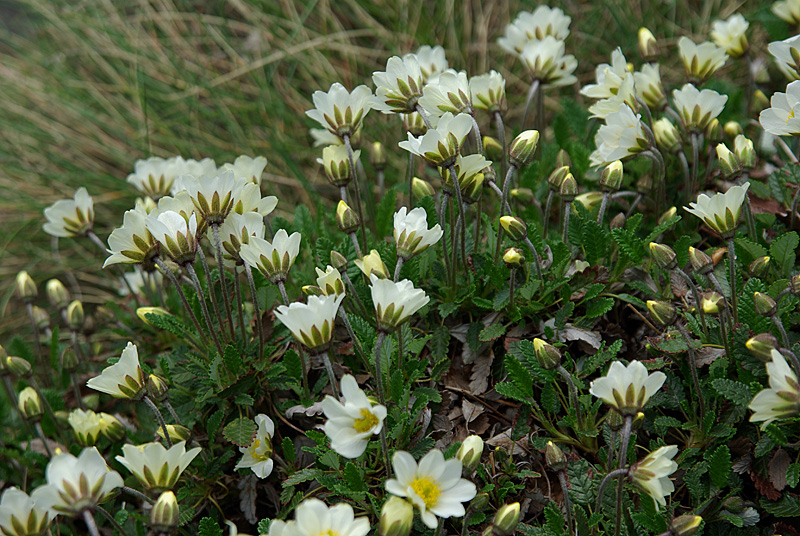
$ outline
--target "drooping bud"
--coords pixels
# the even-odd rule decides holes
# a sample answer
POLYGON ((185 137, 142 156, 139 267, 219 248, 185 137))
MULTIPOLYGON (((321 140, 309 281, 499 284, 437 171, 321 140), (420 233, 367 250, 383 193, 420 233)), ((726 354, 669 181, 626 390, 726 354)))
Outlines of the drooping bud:
POLYGON ((80 331, 84 324, 85 317, 82 303, 78 300, 74 300, 67 306, 66 313, 66 321, 71 330, 76 331, 80 331))
POLYGON ((493 519, 492 524, 494 528, 494 533, 498 536, 511 536, 515 531, 519 521, 520 513, 520 504, 516 501, 515 503, 507 504, 498 509, 493 519))
POLYGON ((347 234, 354 232, 358 229, 360 222, 356 213, 349 206, 349 205, 342 200, 340 200, 337 206, 336 215, 336 220, 338 228, 343 232, 347 234))
POLYGON ((557 368, 561 364, 562 356, 559 350, 549 343, 539 338, 534 338, 533 343, 535 355, 538 363, 543 369, 550 370, 557 368))
POLYGON ((769 256, 763 256, 758 258, 751 262, 748 266, 748 271, 752 277, 756 277, 759 278, 766 274, 769 268, 770 263, 771 259, 769 256))
MULTIPOLYGON (((167 432, 173 443, 183 441, 188 441, 191 436, 191 432, 186 426, 167 424, 167 432)), ((156 428, 156 432, 163 441, 165 438, 163 429, 160 426, 156 428)))
MULTIPOLYGON (((339 145, 331 145, 323 149, 322 158, 318 160, 323 166, 327 180, 332 185, 338 187, 347 186, 352 179, 349 154, 345 146, 339 145)), ((354 163, 360 156, 360 151, 354 152, 354 163)))
POLYGON ((503 148, 499 141, 492 137, 488 136, 483 136, 483 145, 486 156, 490 160, 496 162, 502 161, 504 155, 503 148))
POLYGON ((527 235, 527 224, 520 218, 512 216, 502 216, 499 221, 501 226, 508 235, 515 241, 522 241, 527 235))
POLYGON ((479 463, 484 447, 484 442, 478 435, 469 435, 462 443, 456 454, 456 458, 462 462, 462 474, 469 475, 475 471, 479 463))
POLYGON ((355 261, 355 263, 365 276, 369 277, 371 274, 375 274, 378 278, 385 279, 390 279, 391 276, 385 264, 382 260, 378 251, 373 248, 370 253, 355 261))
POLYGON ((571 157, 567 151, 561 148, 556 155, 555 164, 555 168, 566 167, 571 167, 572 165, 571 157))
POLYGON ((386 168, 387 162, 387 157, 385 149, 382 143, 378 141, 376 141, 371 144, 370 158, 370 162, 373 167, 377 170, 382 170, 386 168))
POLYGON ((466 179, 459 185, 462 191, 463 199, 466 204, 473 204, 480 200, 483 190, 485 177, 484 173, 478 173, 466 179))
POLYGON ((150 398, 159 402, 167 399, 168 397, 169 387, 164 379, 161 378, 154 374, 150 374, 146 382, 147 393, 150 398))
POLYGON ((726 136, 731 137, 729 138, 734 138, 739 135, 743 134, 743 129, 740 123, 733 121, 727 121, 723 126, 723 130, 726 136))
POLYGON ((753 356, 764 363, 768 363, 772 361, 772 357, 771 352, 780 348, 780 344, 777 338, 770 333, 761 333, 749 339, 745 344, 746 348, 750 351, 753 356))
POLYGON ((677 256, 674 250, 670 246, 653 242, 650 242, 649 246, 651 255, 656 265, 665 270, 670 271, 677 267, 677 256))
POLYGON ((16 275, 15 286, 16 294, 21 301, 28 303, 37 297, 38 293, 35 282, 26 271, 21 271, 16 275))
POLYGON ((681 140, 679 132, 672 122, 665 117, 654 122, 653 129, 653 133, 659 148, 668 153, 677 153, 681 148, 681 140))
POLYGON ((703 521, 701 516, 688 514, 679 516, 672 520, 670 527, 670 531, 671 536, 693 536, 700 530, 702 522, 703 521))
POLYGON ((63 371, 70 372, 76 370, 79 364, 79 360, 73 349, 70 346, 64 349, 61 355, 61 366, 63 371))
POLYGON ((724 143, 719 143, 716 147, 716 151, 720 170, 724 178, 729 178, 737 175, 741 172, 742 167, 738 157, 732 152, 728 148, 724 143))
POLYGON ((641 27, 638 31, 638 49, 643 60, 648 61, 657 57, 660 53, 658 42, 650 30, 645 27, 641 27))
POLYGON ((148 315, 165 316, 170 316, 170 313, 165 309, 161 307, 155 306, 148 306, 144 307, 140 307, 136 309, 136 314, 147 326, 155 327, 147 317, 148 315))
POLYGON ((611 220, 609 224, 611 229, 619 228, 623 228, 625 224, 626 219, 624 213, 621 212, 614 216, 611 220))
POLYGON ((549 176, 547 180, 549 186, 552 191, 558 192, 565 178, 570 172, 569 166, 560 166, 555 169, 549 176))
POLYGON ((59 279, 50 279, 46 284, 46 292, 49 302, 54 308, 63 309, 67 306, 70 301, 70 293, 59 279))
POLYGON ((546 446, 545 455, 545 459, 548 467, 554 471, 560 471, 565 469, 567 464, 567 460, 565 455, 561 449, 551 441, 548 441, 546 446))
POLYGON ((585 207, 587 211, 593 211, 601 202, 603 198, 604 193, 597 191, 590 191, 579 194, 575 198, 575 202, 581 204, 585 207))
POLYGON ((482 512, 489 506, 490 498, 488 494, 484 492, 477 494, 472 500, 469 504, 470 509, 475 512, 482 512))
POLYGON ((304 294, 308 296, 320 296, 324 295, 324 294, 321 288, 315 285, 304 285, 301 289, 304 294))
POLYGON ((713 144, 722 140, 723 138, 723 132, 722 127, 720 123, 717 118, 713 118, 709 123, 706 128, 706 137, 709 143, 713 144))
POLYGON ((114 416, 107 413, 99 413, 100 423, 100 433, 113 442, 121 441, 125 436, 127 431, 125 427, 121 422, 121 421, 114 416))
POLYGON ((703 251, 690 246, 688 251, 691 264, 695 272, 705 275, 713 271, 714 265, 713 259, 703 251))
POLYGON ((623 180, 623 163, 619 160, 610 163, 602 170, 599 181, 601 188, 608 191, 617 191, 621 188, 623 180))
POLYGON ((577 195, 578 191, 577 183, 572 174, 568 173, 565 177, 560 186, 559 193, 564 203, 570 203, 574 200, 577 195))
POLYGON ((348 261, 346 257, 340 253, 332 249, 330 256, 331 263, 333 267, 340 271, 346 270, 348 263, 348 261))
POLYGON ((674 305, 666 301, 648 300, 646 304, 651 317, 659 327, 666 327, 673 324, 677 317, 677 310, 674 305))
POLYGON ((41 399, 35 389, 29 386, 21 391, 18 397, 18 408, 27 420, 34 422, 38 421, 42 416, 44 411, 41 399))
POLYGON ((645 422, 645 416, 643 412, 639 411, 633 418, 631 425, 632 432, 638 430, 642 427, 645 422))
POLYGON ((503 260, 505 264, 508 268, 517 268, 524 265, 525 259, 523 252, 520 248, 512 247, 505 251, 503 256, 503 260))
POLYGON ((412 180, 412 190, 414 195, 416 199, 421 199, 428 196, 435 196, 435 190, 431 184, 424 180, 414 177, 412 180))
POLYGON ((754 292, 754 306, 757 313, 766 317, 771 317, 775 315, 777 311, 777 304, 775 300, 767 294, 759 292, 754 292))
POLYGON ((523 204, 528 204, 533 201, 534 197, 533 191, 529 188, 515 188, 510 190, 510 194, 512 198, 518 201, 523 204))
POLYGON ((724 301, 724 297, 720 294, 713 291, 704 293, 701 299, 701 305, 703 312, 707 314, 714 315, 718 314, 720 309, 720 303, 724 301))
POLYGON ((175 494, 171 491, 165 491, 159 496, 150 513, 150 526, 157 532, 169 532, 178 526, 180 518, 180 512, 178 502, 175 494))
POLYGON ((753 143, 751 140, 740 134, 734 139, 734 151, 740 162, 743 169, 749 170, 755 167, 756 163, 756 155, 753 143))
POLYGON ((411 530, 414 515, 413 506, 408 501, 396 496, 391 496, 386 502, 381 510, 379 526, 379 532, 380 536, 408 536, 411 530))
POLYGON ((657 222, 660 225, 668 221, 673 218, 677 215, 677 208, 674 206, 672 206, 662 214, 659 218, 657 222))
POLYGON ((532 160, 539 141, 539 132, 536 130, 527 130, 518 135, 512 142, 509 148, 509 160, 510 164, 518 168, 526 167, 532 160))
POLYGON ((5 361, 6 368, 14 375, 21 378, 29 376, 32 371, 32 367, 30 363, 23 358, 15 356, 8 356, 5 361))
POLYGON ((39 330, 43 331, 50 327, 50 317, 47 311, 37 306, 32 306, 32 314, 33 320, 39 330))

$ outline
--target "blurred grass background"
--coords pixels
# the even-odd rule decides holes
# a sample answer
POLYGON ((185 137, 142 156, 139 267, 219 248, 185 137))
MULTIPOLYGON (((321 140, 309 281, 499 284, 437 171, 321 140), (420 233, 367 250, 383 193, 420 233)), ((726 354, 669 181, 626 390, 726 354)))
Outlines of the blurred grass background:
MULTIPOLYGON (((87 303, 101 303, 109 296, 98 273, 102 257, 89 241, 62 240, 60 262, 53 261, 50 238, 41 229, 43 208, 84 185, 94 197, 98 235, 104 239, 121 220, 123 211, 132 206, 136 191, 124 181, 136 159, 151 156, 213 157, 220 164, 241 154, 267 156, 265 190, 280 197, 279 209, 291 214, 296 202, 314 206, 312 198, 332 194, 318 170, 304 111, 311 107, 311 93, 340 80, 348 89, 363 83, 371 86, 371 72, 383 69, 388 56, 409 52, 424 44, 445 46, 451 66, 477 75, 494 67, 506 76, 512 109, 524 99, 527 83, 520 65, 495 44, 505 25, 522 9, 533 10, 538 4, 516 0, 337 0, 137 0, 0 0, 0 215, 2 254, 0 265, 0 334, 4 335, 26 322, 12 297, 14 275, 26 268, 44 291, 44 280, 75 269, 87 303)), ((566 51, 578 56, 581 85, 592 79, 596 63, 607 61, 613 48, 620 45, 631 60, 636 59, 636 31, 644 23, 667 46, 685 33, 706 39, 711 21, 741 11, 751 20, 779 24, 764 3, 677 0, 661 2, 620 0, 605 2, 567 0, 548 3, 560 7, 573 18, 566 51)), ((392 148, 401 134, 387 118, 374 114, 368 120, 367 142, 378 136, 392 148)), ((404 175, 405 157, 387 172, 388 183, 404 175)), ((561 90, 563 95, 577 95, 578 86, 561 90)))

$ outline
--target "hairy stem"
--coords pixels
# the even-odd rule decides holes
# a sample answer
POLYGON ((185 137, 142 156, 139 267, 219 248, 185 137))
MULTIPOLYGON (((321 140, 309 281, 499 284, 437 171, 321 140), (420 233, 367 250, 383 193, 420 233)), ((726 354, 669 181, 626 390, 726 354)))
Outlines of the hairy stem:
POLYGON ((700 420, 701 424, 705 414, 705 404, 703 394, 701 390, 697 369, 697 360, 692 341, 688 333, 680 323, 677 323, 676 326, 687 344, 689 359, 689 366, 698 402, 700 420))
POLYGON ((207 326, 220 357, 223 355, 223 350, 213 325, 213 323, 207 307, 203 290, 193 266, 191 263, 186 263, 185 267, 190 276, 193 285, 198 296, 198 300, 201 306, 201 310, 204 316, 207 326))
POLYGON ((254 308, 255 321, 258 339, 258 353, 257 358, 258 360, 263 359, 264 343, 263 328, 261 322, 261 317, 257 294, 251 268, 246 262, 244 265, 245 272, 251 292, 254 308))
POLYGON ((333 394, 334 398, 338 400, 340 399, 340 395, 335 374, 334 373, 331 361, 327 351, 320 354, 326 369, 333 394))
POLYGON ((736 288, 736 270, 735 266, 736 260, 735 243, 733 233, 728 238, 728 250, 729 270, 730 274, 729 279, 729 284, 731 292, 731 307, 733 314, 734 324, 738 323, 738 298, 736 288))
POLYGON ((155 257, 154 262, 168 278, 178 293, 182 303, 189 315, 198 333, 204 344, 208 342, 204 332, 187 299, 178 280, 163 260, 158 257, 155 257))
MULTIPOLYGON (((225 280, 223 260, 222 257, 222 244, 220 236, 218 224, 213 224, 212 228, 215 244, 217 265, 220 285, 222 290, 223 305, 227 315, 229 340, 233 340, 235 337, 231 303, 229 299, 227 284, 225 280)), ((209 291, 213 293, 210 287, 209 291)), ((226 332, 222 329, 223 334, 226 332)))
POLYGON ((360 222, 361 237, 364 247, 366 249, 367 243, 362 207, 361 197, 357 170, 355 164, 353 151, 349 134, 343 137, 348 154, 351 176, 352 177, 355 194, 355 203, 360 222))
POLYGON ((167 426, 165 421, 161 412, 151 398, 147 394, 141 399, 151 410, 154 414, 162 430, 167 447, 170 448, 173 446, 171 438, 168 432, 167 426))
POLYGON ((202 247, 198 247, 198 257, 200 258, 204 271, 214 313, 220 325, 220 329, 224 335, 224 330, 222 318, 220 311, 218 302, 216 298, 216 294, 213 289, 213 284, 210 267, 202 247))
POLYGON ((100 536, 98 528, 92 514, 90 510, 87 509, 82 512, 82 516, 91 536, 100 536))

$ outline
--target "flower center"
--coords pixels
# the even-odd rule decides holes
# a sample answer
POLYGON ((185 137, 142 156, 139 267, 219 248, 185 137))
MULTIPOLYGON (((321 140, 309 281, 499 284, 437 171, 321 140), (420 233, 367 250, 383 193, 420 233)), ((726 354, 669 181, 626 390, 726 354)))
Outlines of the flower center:
POLYGON ((410 486, 423 501, 425 504, 426 508, 431 508, 437 504, 441 491, 436 481, 429 476, 415 478, 411 483, 410 486))
POLYGON ((318 534, 318 536, 339 536, 338 532, 332 529, 328 529, 323 531, 318 534))
POLYGON ((367 409, 361 409, 361 417, 355 420, 354 425, 355 430, 360 433, 363 433, 368 431, 378 424, 378 418, 367 409))
POLYGON ((254 459, 262 462, 270 459, 271 450, 270 445, 267 444, 260 452, 259 449, 261 447, 262 443, 260 439, 256 438, 253 443, 251 447, 251 454, 254 459))

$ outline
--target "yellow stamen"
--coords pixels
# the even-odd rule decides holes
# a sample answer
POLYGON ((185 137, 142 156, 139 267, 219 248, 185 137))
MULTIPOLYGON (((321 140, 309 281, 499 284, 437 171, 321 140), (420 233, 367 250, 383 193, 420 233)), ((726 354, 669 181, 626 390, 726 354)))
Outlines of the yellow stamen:
POLYGON ((354 425, 355 430, 360 433, 366 432, 370 430, 378 424, 378 418, 367 409, 361 409, 361 418, 355 420, 354 425))
POLYGON ((422 499, 426 506, 426 508, 430 508, 436 505, 441 492, 437 482, 430 476, 416 477, 410 485, 417 495, 422 499))

